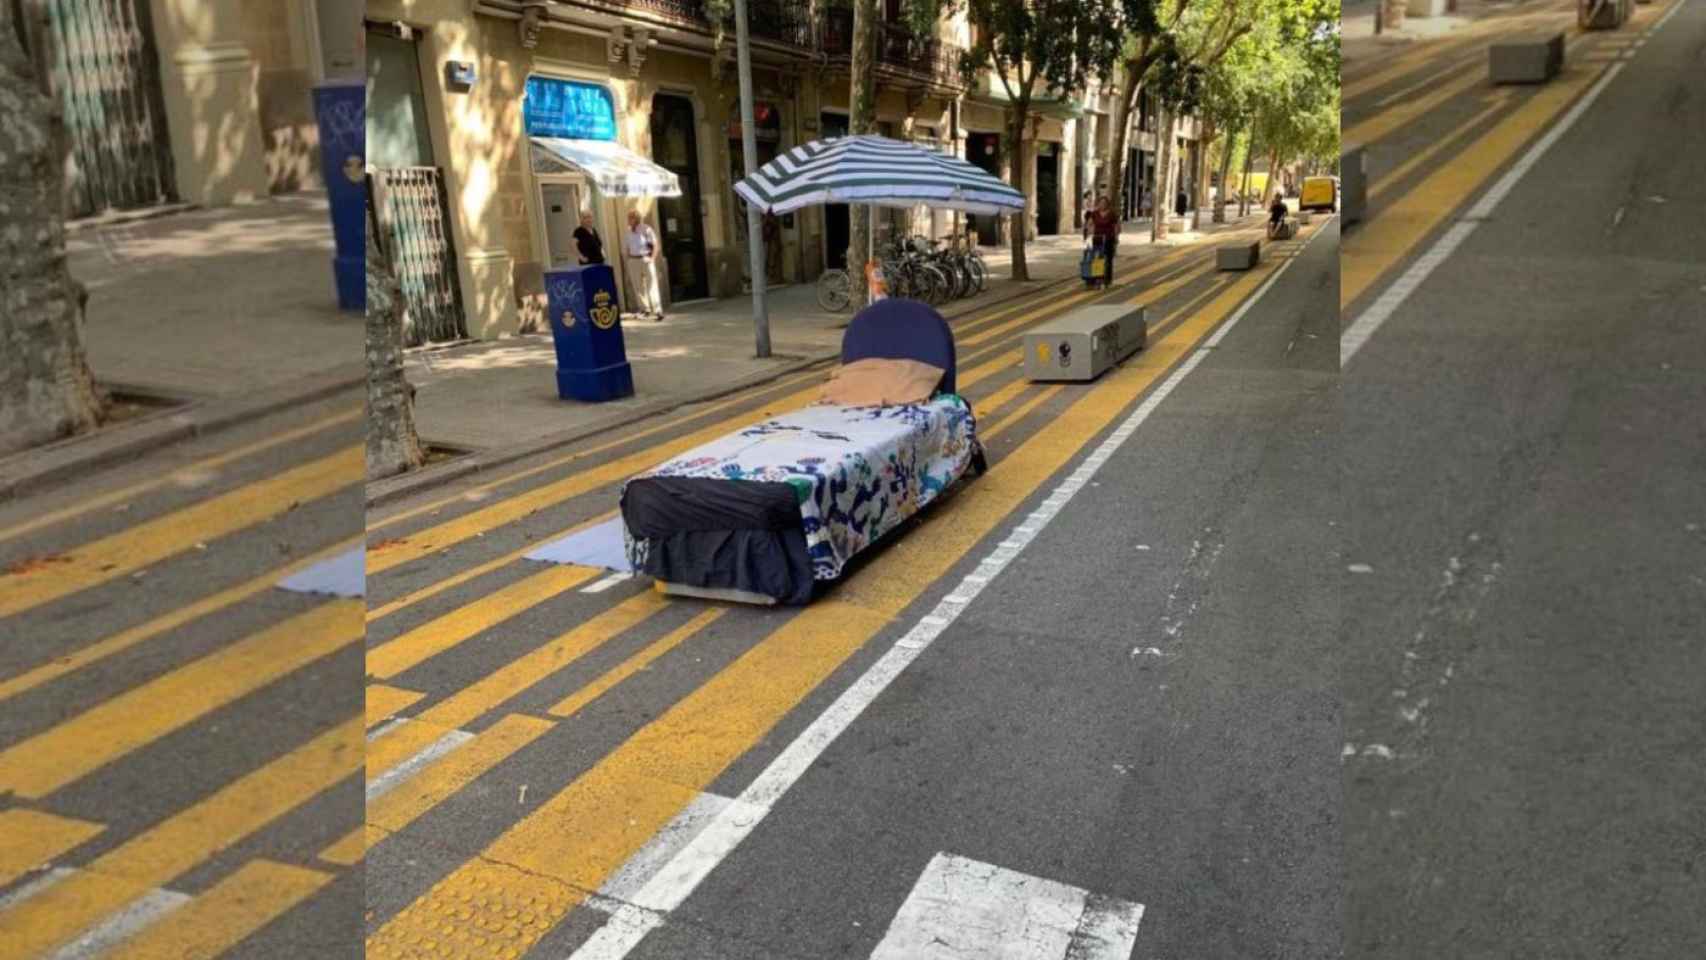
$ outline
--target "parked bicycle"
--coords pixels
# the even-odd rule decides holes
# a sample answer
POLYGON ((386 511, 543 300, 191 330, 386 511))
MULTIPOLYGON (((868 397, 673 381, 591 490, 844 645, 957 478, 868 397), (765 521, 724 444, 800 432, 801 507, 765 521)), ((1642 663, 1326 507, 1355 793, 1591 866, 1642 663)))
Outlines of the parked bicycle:
MULTIPOLYGON (((988 270, 976 245, 958 236, 943 240, 933 240, 921 234, 906 239, 884 241, 877 250, 877 260, 890 296, 919 300, 935 307, 950 300, 976 295, 986 289, 988 270)), ((844 267, 824 270, 817 282, 817 297, 820 307, 829 312, 843 312, 851 308, 854 279, 844 267)))

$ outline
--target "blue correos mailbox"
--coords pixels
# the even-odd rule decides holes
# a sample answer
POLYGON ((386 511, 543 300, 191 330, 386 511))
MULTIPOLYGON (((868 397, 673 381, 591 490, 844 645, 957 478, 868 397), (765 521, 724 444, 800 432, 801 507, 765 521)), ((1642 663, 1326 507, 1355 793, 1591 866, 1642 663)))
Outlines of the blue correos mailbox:
POLYGON ((326 185, 336 249, 333 264, 339 308, 358 312, 365 308, 365 252, 366 206, 365 171, 365 86, 361 83, 333 82, 315 86, 314 95, 319 132, 322 176, 326 185))
POLYGON ((557 355, 557 383, 560 398, 600 403, 634 395, 631 367, 626 359, 614 273, 607 264, 592 264, 549 270, 544 276, 550 322, 557 355))

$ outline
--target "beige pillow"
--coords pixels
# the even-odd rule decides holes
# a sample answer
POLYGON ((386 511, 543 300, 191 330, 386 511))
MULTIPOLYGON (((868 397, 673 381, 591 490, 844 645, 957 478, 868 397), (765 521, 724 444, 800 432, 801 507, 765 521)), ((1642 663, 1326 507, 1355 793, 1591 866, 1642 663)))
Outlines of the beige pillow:
POLYGON ((922 402, 931 398, 945 371, 941 368, 915 360, 868 358, 837 367, 822 390, 818 402, 852 406, 894 405, 922 402))

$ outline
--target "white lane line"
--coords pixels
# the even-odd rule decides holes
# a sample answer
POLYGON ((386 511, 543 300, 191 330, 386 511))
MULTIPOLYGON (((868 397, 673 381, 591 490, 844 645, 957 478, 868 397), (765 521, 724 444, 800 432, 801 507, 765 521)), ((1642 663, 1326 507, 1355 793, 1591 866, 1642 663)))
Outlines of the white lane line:
MULTIPOLYGON (((109 915, 74 940, 48 955, 42 960, 84 960, 102 955, 113 947, 192 899, 190 895, 160 888, 152 888, 146 893, 109 915)), ((76 868, 56 867, 0 898, 0 912, 5 912, 78 873, 76 868)))
POLYGON ((1623 68, 1623 63, 1614 63, 1573 107, 1509 170, 1425 253, 1352 322, 1341 336, 1341 370, 1410 296, 1462 243, 1542 157, 1581 117, 1623 68))
MULTIPOLYGON (((942 601, 922 618, 820 715, 731 803, 616 909, 611 919, 571 955, 574 960, 621 960, 700 884, 711 871, 751 833, 781 796, 796 783, 822 752, 938 637, 1021 550, 997 547, 948 594, 958 602, 942 601)), ((1302 253, 1301 247, 1224 323, 1223 328, 1170 374, 1094 452, 1103 456, 1095 465, 1085 461, 1044 501, 1058 508, 1082 488, 1178 385, 1210 354, 1227 330, 1243 318, 1251 306, 1302 253)), ((1037 510, 1020 521, 1038 533, 1051 522, 1055 511, 1037 510)))
POLYGON ((1134 947, 1143 905, 1091 895, 1083 889, 941 852, 930 861, 869 960, 962 960, 967 957, 1025 960, 1127 960, 1134 947))
POLYGON ((580 592, 591 594, 602 593, 623 582, 633 579, 634 574, 630 572, 618 572, 609 575, 584 588, 580 592))
MULTIPOLYGON (((461 730, 451 730, 401 763, 373 779, 366 787, 366 802, 370 803, 449 752, 473 739, 475 735, 461 730)), ((394 729, 396 725, 391 725, 384 729, 394 729)))

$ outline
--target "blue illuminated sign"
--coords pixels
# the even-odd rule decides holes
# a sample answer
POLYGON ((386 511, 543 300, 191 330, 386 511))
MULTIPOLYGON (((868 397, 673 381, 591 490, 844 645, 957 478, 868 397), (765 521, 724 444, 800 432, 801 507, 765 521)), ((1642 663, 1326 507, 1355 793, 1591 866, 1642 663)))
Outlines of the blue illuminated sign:
POLYGON ((616 123, 613 97, 607 89, 597 84, 568 81, 535 76, 526 79, 524 96, 524 122, 527 135, 536 136, 612 141, 616 140, 616 123))

